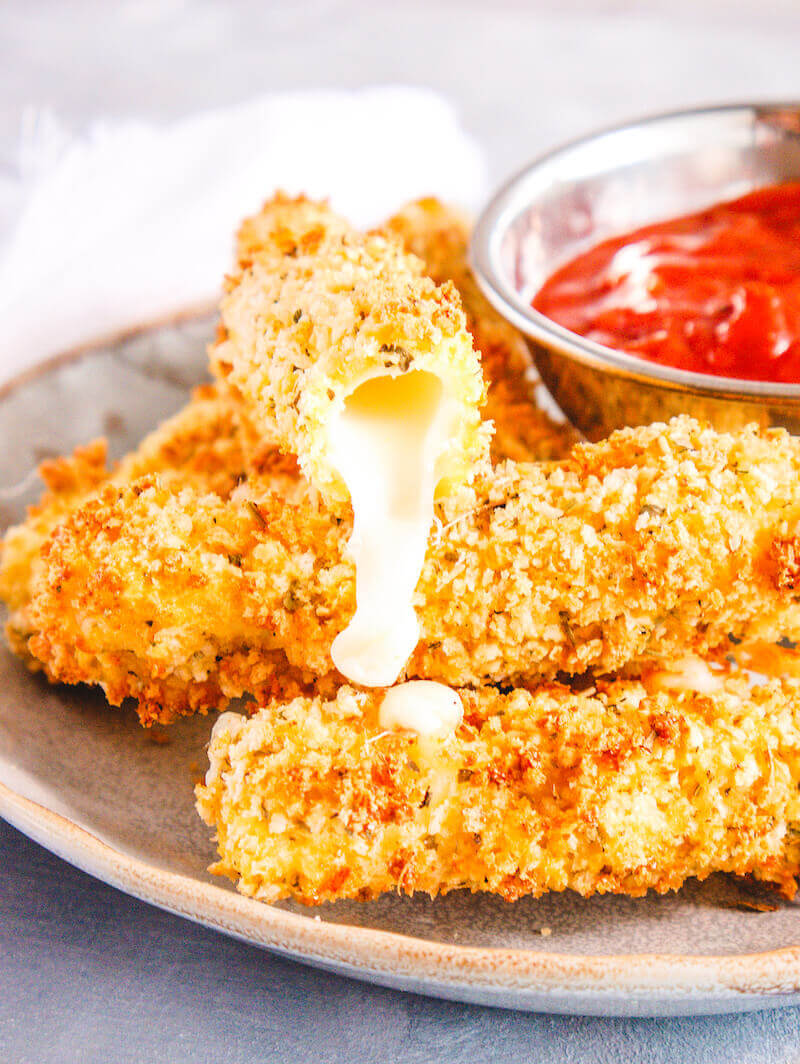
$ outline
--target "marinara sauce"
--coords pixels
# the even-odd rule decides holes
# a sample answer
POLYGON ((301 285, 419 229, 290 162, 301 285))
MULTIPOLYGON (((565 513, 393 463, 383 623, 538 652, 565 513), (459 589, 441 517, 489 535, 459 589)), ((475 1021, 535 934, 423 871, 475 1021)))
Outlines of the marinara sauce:
POLYGON ((800 382, 800 182, 775 185, 688 216, 654 224, 603 242, 566 264, 549 278, 532 302, 537 310, 570 330, 598 342, 668 366, 721 376, 780 382, 800 382))

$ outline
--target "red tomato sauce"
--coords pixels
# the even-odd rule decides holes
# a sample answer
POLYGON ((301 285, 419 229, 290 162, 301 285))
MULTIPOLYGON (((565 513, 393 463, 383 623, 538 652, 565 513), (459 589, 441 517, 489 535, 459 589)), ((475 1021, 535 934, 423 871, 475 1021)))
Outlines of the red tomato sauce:
POLYGON ((766 187, 734 201, 722 203, 692 215, 654 224, 603 242, 563 266, 549 278, 533 300, 534 308, 568 329, 600 343, 669 366, 721 376, 780 382, 800 382, 800 182, 766 187))

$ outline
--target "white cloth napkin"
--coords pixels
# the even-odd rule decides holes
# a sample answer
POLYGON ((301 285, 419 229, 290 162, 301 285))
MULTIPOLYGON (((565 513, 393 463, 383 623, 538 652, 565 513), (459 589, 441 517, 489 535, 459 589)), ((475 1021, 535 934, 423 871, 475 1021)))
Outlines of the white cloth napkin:
POLYGON ((479 148, 461 128, 450 104, 431 91, 405 87, 277 94, 159 126, 137 121, 96 123, 84 137, 71 138, 51 114, 28 116, 20 148, 18 176, 0 188, 5 204, 16 203, 17 220, 0 255, 0 382, 49 356, 110 332, 214 299, 231 261, 233 234, 238 222, 277 188, 331 199, 332 205, 360 226, 375 224, 411 198, 430 193, 474 209, 486 190, 486 166, 479 148))

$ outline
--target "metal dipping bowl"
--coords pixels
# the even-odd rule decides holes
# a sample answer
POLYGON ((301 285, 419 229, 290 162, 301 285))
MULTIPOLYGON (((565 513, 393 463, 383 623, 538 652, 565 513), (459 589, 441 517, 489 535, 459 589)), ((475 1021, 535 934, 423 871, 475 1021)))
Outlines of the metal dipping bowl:
POLYGON ((754 421, 763 426, 778 425, 800 434, 800 385, 750 381, 690 372, 651 363, 584 338, 555 323, 531 307, 531 300, 547 278, 561 265, 598 242, 654 222, 694 212, 718 202, 741 196, 759 186, 800 179, 800 102, 721 106, 658 116, 589 136, 538 159, 507 183, 486 207, 475 228, 471 259, 479 283, 494 306, 527 337, 544 382, 564 413, 590 439, 599 439, 623 425, 645 424, 685 412, 727 430, 754 421))

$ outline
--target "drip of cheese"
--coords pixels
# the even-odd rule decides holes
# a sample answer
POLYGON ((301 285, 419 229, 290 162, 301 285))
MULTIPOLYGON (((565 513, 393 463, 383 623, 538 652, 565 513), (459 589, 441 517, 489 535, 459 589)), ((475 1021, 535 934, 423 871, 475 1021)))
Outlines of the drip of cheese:
POLYGON ((356 569, 356 612, 347 628, 332 642, 332 660, 341 673, 353 682, 370 687, 391 686, 397 679, 419 640, 419 626, 412 600, 423 565, 433 514, 434 495, 439 475, 437 464, 452 432, 452 406, 444 396, 441 382, 434 374, 416 369, 401 375, 382 374, 368 378, 351 393, 330 430, 331 459, 349 490, 355 519, 349 547, 356 569))
POLYGON ((421 735, 443 736, 453 732, 461 722, 463 715, 463 707, 458 693, 447 686, 432 681, 416 680, 398 685, 388 690, 379 709, 379 724, 385 730, 403 729, 416 732, 421 735))

